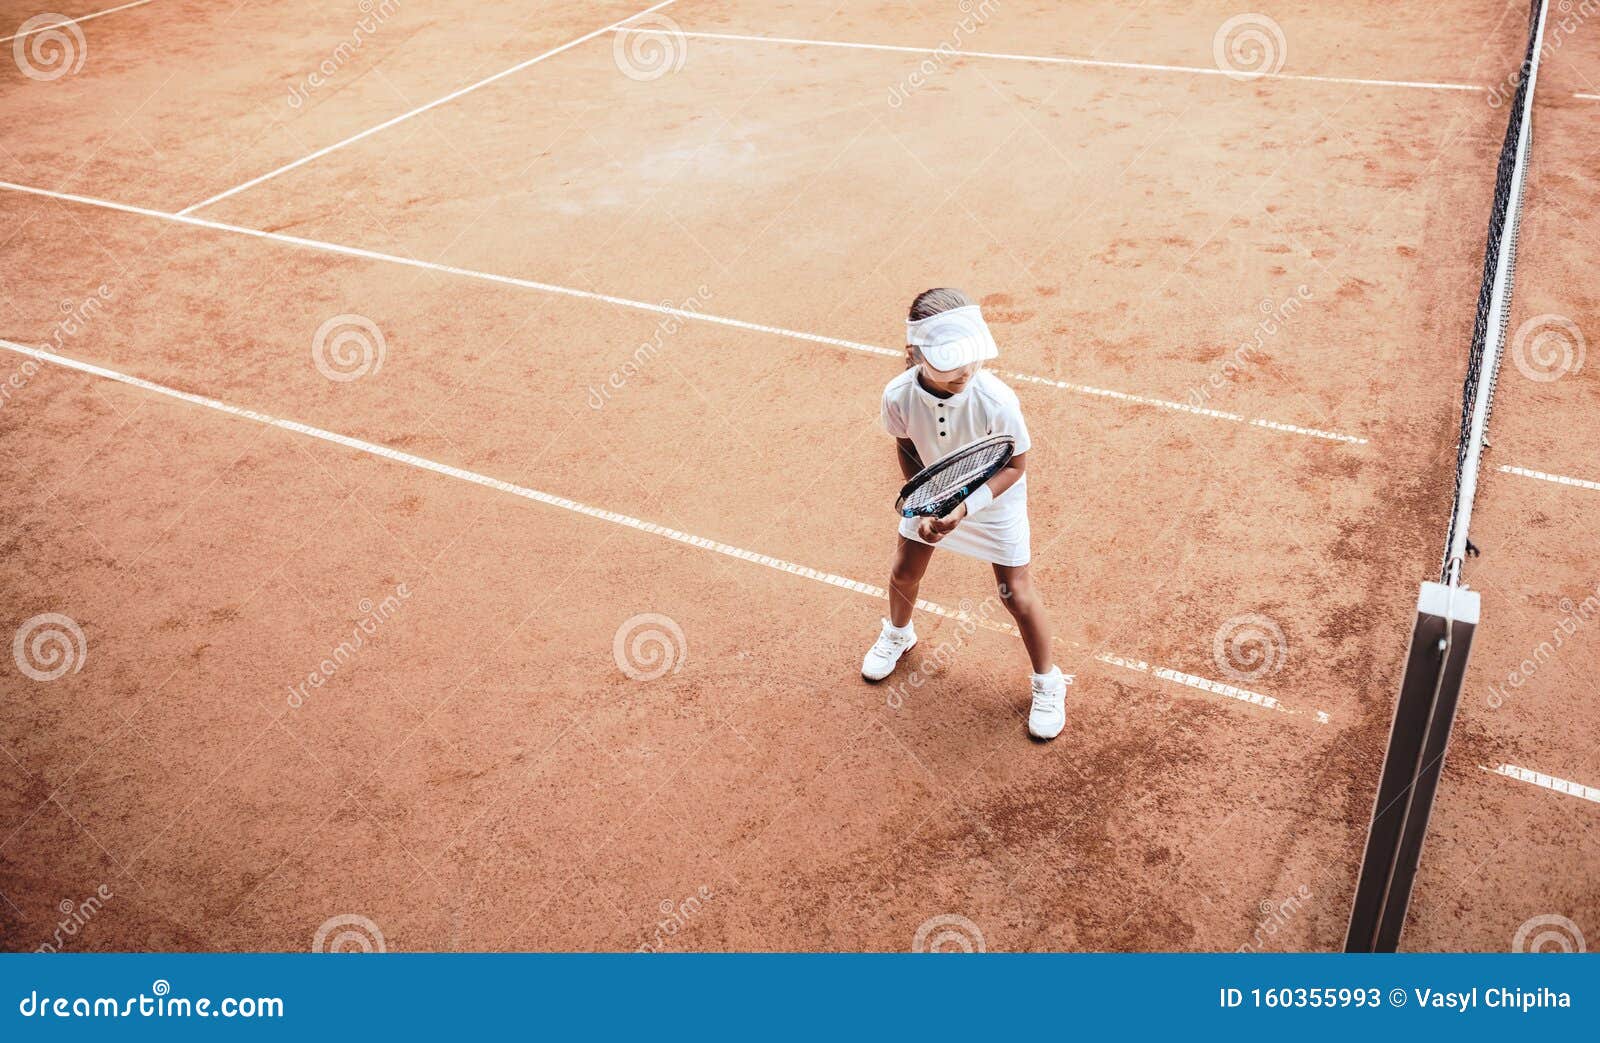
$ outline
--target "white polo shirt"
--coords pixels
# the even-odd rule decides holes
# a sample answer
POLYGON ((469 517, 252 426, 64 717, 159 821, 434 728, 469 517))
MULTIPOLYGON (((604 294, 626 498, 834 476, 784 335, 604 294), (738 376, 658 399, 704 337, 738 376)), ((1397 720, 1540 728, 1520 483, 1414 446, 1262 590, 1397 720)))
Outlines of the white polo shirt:
MULTIPOLYGON (((1002 433, 1015 438, 1015 454, 1027 453, 1031 442, 1016 393, 988 370, 981 370, 960 393, 942 399, 923 388, 917 377, 918 367, 910 367, 888 383, 882 396, 881 423, 890 436, 912 440, 925 467, 975 440, 1002 433)), ((1026 474, 983 510, 965 520, 938 545, 999 564, 1018 565, 1028 562, 1028 538, 1026 474)), ((915 538, 915 519, 908 519, 910 528, 903 522, 899 531, 908 538, 915 538)))

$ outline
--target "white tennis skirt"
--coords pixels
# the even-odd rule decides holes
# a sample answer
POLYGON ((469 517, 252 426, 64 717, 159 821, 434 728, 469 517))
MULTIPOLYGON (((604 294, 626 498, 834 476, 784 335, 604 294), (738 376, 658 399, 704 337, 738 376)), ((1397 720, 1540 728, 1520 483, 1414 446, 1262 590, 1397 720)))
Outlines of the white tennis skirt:
MULTIPOLYGON (((1016 502, 1008 503, 997 501, 975 516, 965 519, 934 546, 994 564, 1014 567, 1028 564, 1031 559, 1031 534, 1025 495, 1016 502)), ((899 535, 914 541, 924 543, 917 535, 918 518, 901 518, 899 535)), ((1004 495, 1005 501, 1020 490, 1014 487, 1004 495)))

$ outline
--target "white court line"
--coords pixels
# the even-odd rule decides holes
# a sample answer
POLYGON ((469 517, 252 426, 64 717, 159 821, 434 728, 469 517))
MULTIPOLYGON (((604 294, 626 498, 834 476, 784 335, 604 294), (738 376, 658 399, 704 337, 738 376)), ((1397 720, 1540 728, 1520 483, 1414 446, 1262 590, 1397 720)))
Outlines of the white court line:
POLYGON ((1481 770, 1595 803, 1600 804, 1600 788, 1593 787, 1552 776, 1515 765, 1501 764, 1492 767, 1480 766, 1481 770))
MULTIPOLYGON (((1101 653, 1094 656, 1098 661, 1132 671, 1151 674, 1204 690, 1268 709, 1277 710, 1285 709, 1275 698, 1161 667, 1153 667, 1142 661, 1129 659, 1110 653, 1101 653)), ((1325 719, 1318 723, 1327 723, 1325 719)), ((1319 714, 1323 719, 1327 716, 1319 714)))
POLYGON ((25 33, 18 33, 0 39, 0 44, 27 37, 65 25, 84 22, 153 2, 153 0, 134 0, 129 3, 70 19, 63 17, 58 21, 46 25, 42 25, 25 33))
POLYGON ((1574 93, 1574 97, 1587 100, 1600 100, 1600 94, 1578 93, 1574 93))
MULTIPOLYGON (((885 589, 636 518, 438 462, 378 444, 277 417, 169 387, 83 361, 0 339, 0 348, 53 365, 107 379, 238 418, 288 431, 631 529, 882 600, 889 595, 885 589)), ((1137 661, 1103 656, 1101 660, 1211 694, 1230 694, 1230 686, 1137 661)), ((1016 636, 1016 628, 958 609, 918 599, 917 606, 927 612, 1016 636)), ((1271 697, 1246 692, 1230 696, 1257 706, 1299 716, 1271 697)), ((1318 712, 1313 716, 1317 723, 1327 723, 1327 714, 1318 712)))
POLYGON ((1558 475, 1519 467, 1502 465, 1498 469, 1502 472, 1550 482, 1563 485, 1600 491, 1600 482, 1558 475))
POLYGON ((664 0, 650 8, 594 31, 560 46, 379 124, 278 168, 183 209, 179 214, 186 215, 236 194, 370 136, 537 64, 617 28, 629 21, 647 15, 670 5, 677 0, 664 0))
POLYGON ((1239 80, 1268 79, 1436 90, 1482 92, 1487 88, 1478 85, 1447 82, 1411 81, 1280 73, 1232 71, 1220 68, 1008 53, 946 49, 829 40, 675 30, 631 29, 618 26, 610 31, 618 32, 778 44, 930 55, 952 55, 958 58, 980 58, 1003 61, 1218 76, 1239 80))
MULTIPOLYGON (((51 191, 0 180, 0 190, 8 190, 163 220, 348 256, 383 262, 614 305, 679 318, 898 359, 905 357, 903 351, 815 334, 509 276, 500 275, 275 232, 269 232, 182 214, 176 214, 67 193, 51 191)), ((1023 382, 1049 386, 1082 394, 1249 425, 1277 431, 1352 444, 1367 444, 1365 438, 1237 415, 1180 402, 1165 400, 1019 373, 1000 371, 1000 375, 1023 382)))

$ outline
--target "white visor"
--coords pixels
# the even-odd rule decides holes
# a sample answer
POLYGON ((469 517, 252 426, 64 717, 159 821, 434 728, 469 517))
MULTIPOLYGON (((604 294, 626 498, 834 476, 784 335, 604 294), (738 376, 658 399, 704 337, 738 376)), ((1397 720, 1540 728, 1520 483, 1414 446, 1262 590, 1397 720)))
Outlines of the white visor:
POLYGON ((907 343, 920 351, 924 360, 936 370, 946 372, 998 356, 998 349, 977 305, 968 305, 907 323, 907 343))

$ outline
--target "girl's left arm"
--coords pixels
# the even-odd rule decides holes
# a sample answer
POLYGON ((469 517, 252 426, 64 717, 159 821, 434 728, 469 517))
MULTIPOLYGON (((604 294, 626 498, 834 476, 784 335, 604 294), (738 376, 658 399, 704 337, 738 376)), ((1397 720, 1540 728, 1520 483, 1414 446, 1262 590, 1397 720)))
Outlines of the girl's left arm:
POLYGON ((987 484, 990 491, 996 499, 1019 480, 1025 474, 1027 453, 1023 453, 1013 456, 1006 466, 994 475, 987 484))
MULTIPOLYGON (((1009 489, 1024 475, 1026 467, 1026 452, 1015 456, 985 484, 993 498, 997 498, 1009 489)), ((925 541, 931 542, 953 530, 967 515, 967 504, 965 501, 943 518, 924 518, 919 523, 919 533, 925 541)))

